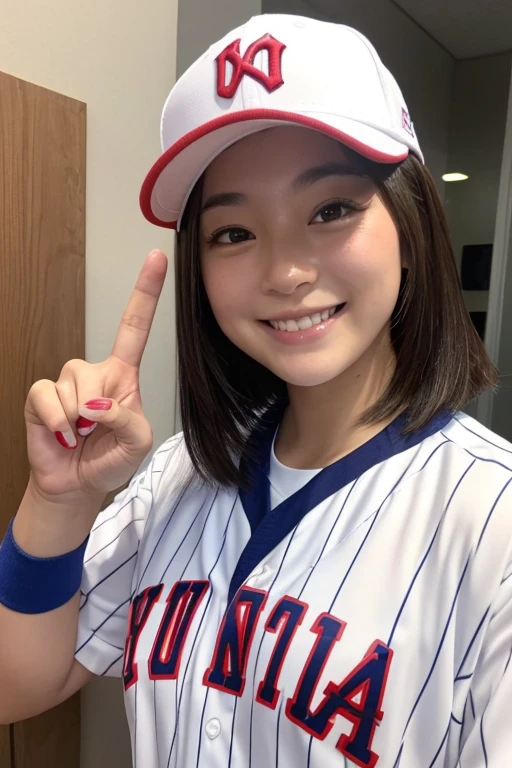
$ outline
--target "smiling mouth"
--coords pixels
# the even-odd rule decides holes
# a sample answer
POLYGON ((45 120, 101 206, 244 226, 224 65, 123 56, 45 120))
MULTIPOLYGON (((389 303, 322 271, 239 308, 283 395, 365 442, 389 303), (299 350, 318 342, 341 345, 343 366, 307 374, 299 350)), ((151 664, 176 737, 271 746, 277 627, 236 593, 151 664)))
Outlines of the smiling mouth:
POLYGON ((324 311, 320 313, 315 313, 311 315, 305 315, 297 319, 281 320, 269 320, 264 322, 275 330, 291 332, 296 332, 300 330, 305 330, 321 324, 333 317, 344 308, 346 302, 344 302, 324 311))

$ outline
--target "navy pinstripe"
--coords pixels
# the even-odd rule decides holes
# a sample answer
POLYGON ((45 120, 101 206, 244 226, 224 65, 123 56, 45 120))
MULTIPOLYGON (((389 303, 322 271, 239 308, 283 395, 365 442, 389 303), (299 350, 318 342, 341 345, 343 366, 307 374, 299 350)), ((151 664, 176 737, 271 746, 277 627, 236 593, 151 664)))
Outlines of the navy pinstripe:
POLYGON ((417 699, 412 709, 403 732, 402 739, 403 739, 410 723, 413 715, 429 682, 434 670, 452 618, 458 596, 464 580, 470 560, 468 556, 465 566, 458 584, 457 588, 443 633, 430 670, 424 683, 421 689, 417 699))
POLYGON ((165 526, 159 538, 158 539, 152 552, 141 575, 137 586, 136 593, 140 592, 140 587, 151 562, 176 512, 182 500, 187 488, 186 489, 186 485, 182 490, 174 507, 172 511, 169 515, 165 526))
POLYGON ((411 582, 397 615, 392 629, 388 639, 387 645, 390 646, 397 626, 403 611, 417 579, 425 563, 437 537, 439 531, 454 496, 462 481, 475 462, 473 461, 466 469, 455 486, 443 512, 441 516, 432 538, 423 558, 422 559, 411 582))
POLYGON ((440 753, 448 737, 449 732, 450 728, 450 724, 449 724, 445 732, 444 736, 438 749, 428 768, 434 768, 435 764, 440 753))
POLYGON ((118 566, 95 584, 87 593, 82 593, 85 599, 80 607, 80 611, 84 608, 87 602, 89 597, 98 587, 104 583, 113 575, 117 572, 123 567, 137 556, 138 552, 136 550, 130 557, 125 560, 118 566))
POLYGON ((460 674, 470 652, 472 647, 478 636, 489 613, 490 605, 485 612, 477 627, 460 664, 454 682, 466 679, 471 678, 473 674, 473 671, 469 674, 463 675, 460 674))
POLYGON ((491 441, 487 438, 471 429, 459 419, 456 417, 453 419, 464 429, 477 437, 493 447, 499 449, 497 450, 512 454, 512 450, 504 448, 504 447, 496 444, 491 441))

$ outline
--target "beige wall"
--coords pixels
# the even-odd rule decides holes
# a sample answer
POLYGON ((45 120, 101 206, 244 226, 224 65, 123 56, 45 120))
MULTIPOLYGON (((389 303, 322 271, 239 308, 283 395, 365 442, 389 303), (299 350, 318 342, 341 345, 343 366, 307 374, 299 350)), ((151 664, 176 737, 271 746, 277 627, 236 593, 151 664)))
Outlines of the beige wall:
MULTIPOLYGON (((107 355, 121 314, 143 257, 152 247, 162 247, 171 255, 172 235, 145 222, 138 208, 138 189, 147 169, 159 153, 159 119, 162 105, 175 78, 177 0, 153 0, 148 5, 135 0, 50 0, 1 0, 0 70, 86 102, 88 110, 87 163, 86 344, 88 360, 97 361, 107 355)), ((119 681, 96 680, 83 693, 82 768, 129 768, 131 762, 119 681)), ((172 280, 168 281, 142 368, 141 385, 147 415, 154 428, 156 444, 161 442, 173 432, 175 373, 172 280)))

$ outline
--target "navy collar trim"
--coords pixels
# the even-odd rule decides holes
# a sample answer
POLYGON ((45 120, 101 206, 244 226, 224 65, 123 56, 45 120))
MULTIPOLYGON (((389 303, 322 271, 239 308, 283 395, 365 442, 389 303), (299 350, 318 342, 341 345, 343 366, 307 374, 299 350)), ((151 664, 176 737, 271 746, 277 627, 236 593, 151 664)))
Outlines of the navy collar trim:
POLYGON ((253 570, 293 529, 309 511, 374 466, 416 445, 445 427, 452 417, 452 413, 447 410, 440 411, 421 429, 407 435, 403 434, 406 423, 406 413, 399 415, 384 429, 358 448, 322 470, 304 486, 280 504, 270 514, 270 486, 268 476, 270 464, 270 452, 273 439, 282 416, 282 408, 276 407, 266 414, 263 427, 254 443, 255 449, 251 457, 243 460, 241 466, 244 476, 249 478, 249 491, 240 487, 239 492, 243 507, 251 528, 251 536, 234 571, 229 590, 229 602, 253 570))

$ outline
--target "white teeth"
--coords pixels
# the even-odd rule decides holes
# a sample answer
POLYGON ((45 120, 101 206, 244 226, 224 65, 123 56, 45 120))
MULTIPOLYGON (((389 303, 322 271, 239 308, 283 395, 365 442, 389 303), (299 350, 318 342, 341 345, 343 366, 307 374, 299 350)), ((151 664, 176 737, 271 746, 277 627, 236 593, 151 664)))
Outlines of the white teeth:
POLYGON ((279 321, 271 320, 268 323, 276 330, 292 332, 307 329, 326 321, 336 313, 336 306, 328 310, 325 310, 321 313, 315 313, 310 316, 305 316, 296 320, 279 321))

